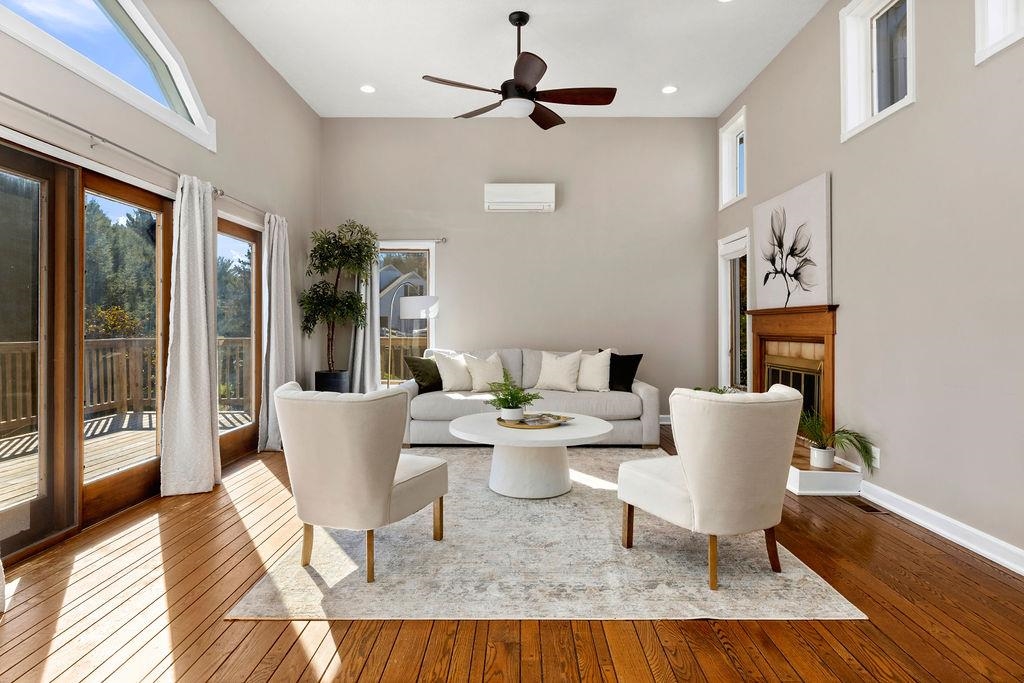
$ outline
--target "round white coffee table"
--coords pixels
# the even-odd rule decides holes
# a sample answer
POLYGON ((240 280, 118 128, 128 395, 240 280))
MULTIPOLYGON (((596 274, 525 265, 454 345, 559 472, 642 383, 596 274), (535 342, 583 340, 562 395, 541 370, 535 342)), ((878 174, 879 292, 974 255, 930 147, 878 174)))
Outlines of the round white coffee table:
POLYGON ((534 499, 549 498, 563 495, 571 490, 567 446, 587 444, 602 441, 612 430, 612 425, 605 420, 578 414, 570 414, 574 419, 567 424, 548 429, 515 429, 501 426, 496 422, 497 414, 490 412, 456 418, 450 423, 449 430, 452 435, 468 441, 493 445, 489 489, 507 497, 534 499))

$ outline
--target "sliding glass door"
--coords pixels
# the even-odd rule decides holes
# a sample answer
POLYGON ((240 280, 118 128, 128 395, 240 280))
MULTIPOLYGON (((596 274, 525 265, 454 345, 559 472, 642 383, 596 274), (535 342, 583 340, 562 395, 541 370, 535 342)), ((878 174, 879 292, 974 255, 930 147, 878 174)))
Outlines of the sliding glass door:
POLYGON ((218 405, 222 462, 228 462, 256 449, 258 436, 258 424, 262 385, 261 360, 261 233, 221 218, 218 222, 216 319, 217 329, 218 405))
POLYGON ((167 302, 161 288, 165 255, 161 242, 170 225, 169 200, 106 177, 86 172, 84 193, 83 356, 81 419, 83 446, 84 519, 87 523, 156 493, 159 480, 159 448, 158 431, 164 355, 164 313, 167 302))
POLYGON ((5 556, 22 551, 45 538, 76 525, 77 501, 73 439, 69 439, 67 411, 58 398, 69 388, 66 373, 73 364, 73 354, 69 353, 70 330, 61 314, 69 292, 70 226, 74 224, 74 170, 0 145, 0 233, 4 242, 0 254, 0 451, 0 550, 5 556))

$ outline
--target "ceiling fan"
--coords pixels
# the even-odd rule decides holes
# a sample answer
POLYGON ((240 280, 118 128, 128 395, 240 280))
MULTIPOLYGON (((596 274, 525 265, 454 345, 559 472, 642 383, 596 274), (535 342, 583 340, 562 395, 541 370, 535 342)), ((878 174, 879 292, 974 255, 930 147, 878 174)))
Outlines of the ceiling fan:
POLYGON ((454 118, 472 118, 501 107, 509 116, 519 118, 528 116, 541 128, 546 130, 566 122, 556 113, 540 102, 576 105, 608 105, 613 101, 617 88, 585 87, 539 91, 535 88, 547 70, 547 66, 543 59, 533 53, 521 51, 521 29, 529 20, 529 14, 524 11, 514 11, 509 16, 509 21, 517 29, 517 59, 514 66, 512 79, 504 81, 499 89, 482 87, 427 75, 422 78, 433 83, 502 95, 500 101, 460 115, 454 118))

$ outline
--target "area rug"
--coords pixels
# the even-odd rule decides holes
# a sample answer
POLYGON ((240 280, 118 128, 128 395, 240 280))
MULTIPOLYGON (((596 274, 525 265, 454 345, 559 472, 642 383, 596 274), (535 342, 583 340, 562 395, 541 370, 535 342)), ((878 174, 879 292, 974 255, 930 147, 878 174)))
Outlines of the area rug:
POLYGON ((621 506, 615 494, 618 464, 636 458, 664 456, 665 452, 618 448, 570 448, 573 489, 564 496, 542 501, 505 498, 488 490, 490 448, 414 448, 414 453, 442 457, 449 462, 449 493, 445 499, 445 532, 443 542, 433 542, 431 508, 375 532, 376 583, 365 583, 364 533, 356 531, 316 529, 311 564, 301 568, 298 544, 283 556, 228 613, 228 619, 605 619, 863 619, 863 613, 781 546, 782 574, 771 573, 762 533, 719 538, 719 591, 707 588, 707 539, 636 510, 634 547, 628 551, 620 545, 621 506))

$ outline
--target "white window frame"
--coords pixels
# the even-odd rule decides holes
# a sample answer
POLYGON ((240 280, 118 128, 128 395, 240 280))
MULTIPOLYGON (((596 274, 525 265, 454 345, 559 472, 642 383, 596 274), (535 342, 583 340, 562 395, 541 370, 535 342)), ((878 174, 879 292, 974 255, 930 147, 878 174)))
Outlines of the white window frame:
POLYGON ((746 106, 743 106, 719 131, 719 207, 720 211, 746 198, 749 187, 747 182, 749 166, 749 137, 746 132, 746 106), (740 133, 744 133, 745 163, 743 169, 743 183, 744 191, 741 195, 738 191, 739 180, 738 155, 738 137, 740 133))
POLYGON ((150 116, 211 151, 216 152, 216 121, 208 115, 182 58, 142 0, 116 0, 166 64, 192 121, 157 101, 8 8, 0 5, 0 30, 150 116))
MULTIPOLYGON (((718 386, 732 386, 731 359, 732 329, 732 298, 731 294, 732 280, 731 264, 733 260, 743 256, 748 256, 748 277, 750 272, 749 255, 749 229, 745 228, 718 241, 718 386)), ((750 363, 753 354, 748 352, 748 380, 752 377, 750 363)), ((748 324, 747 342, 749 351, 751 342, 750 326, 748 324)))
MULTIPOLYGON (((394 250, 398 251, 405 250, 428 251, 428 295, 435 296, 436 250, 436 242, 432 240, 379 240, 378 245, 379 249, 383 251, 394 250)), ((428 348, 436 348, 436 318, 428 324, 428 348)))
POLYGON ((1020 0, 975 0, 975 26, 976 40, 975 65, 979 65, 989 58, 1024 38, 1024 2, 1020 0))
POLYGON ((906 0, 907 12, 907 93, 904 98, 879 112, 875 112, 875 73, 874 20, 900 0, 854 0, 840 11, 841 142, 845 142, 865 130, 916 102, 916 13, 915 0, 906 0))

